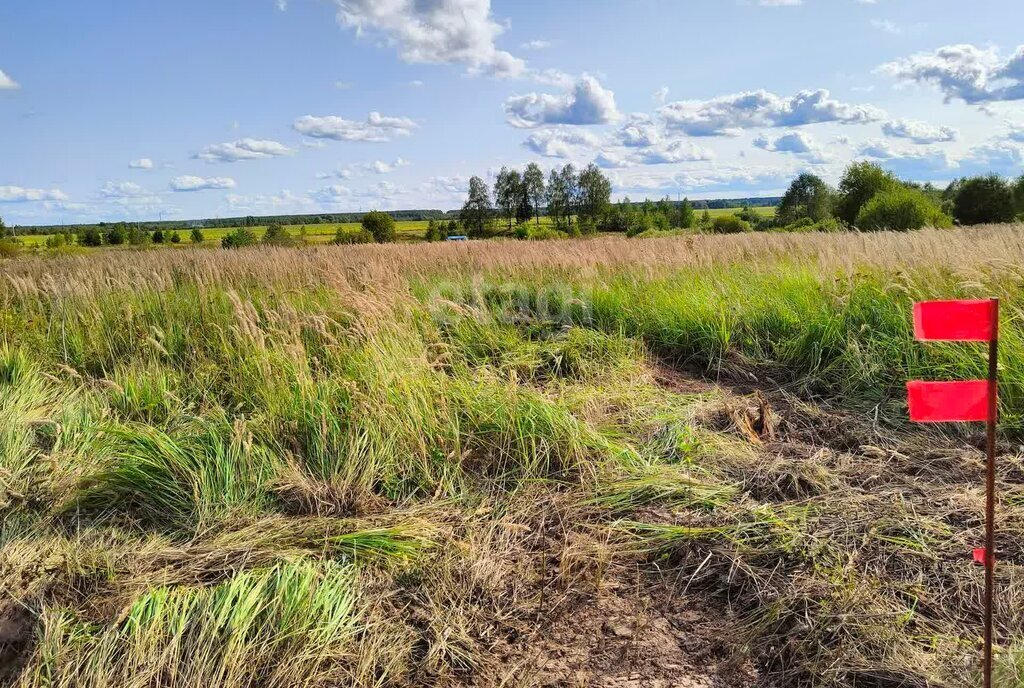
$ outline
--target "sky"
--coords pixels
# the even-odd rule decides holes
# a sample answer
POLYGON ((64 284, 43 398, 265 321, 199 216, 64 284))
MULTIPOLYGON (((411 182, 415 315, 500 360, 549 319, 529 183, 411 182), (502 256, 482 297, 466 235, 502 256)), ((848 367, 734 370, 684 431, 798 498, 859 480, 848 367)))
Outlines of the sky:
POLYGON ((1024 172, 1024 4, 1014 0, 455 0, 13 0, 0 4, 0 216, 9 224, 46 224, 423 208, 459 208, 471 174, 492 181, 499 168, 537 162, 543 169, 596 162, 612 180, 615 198, 777 196, 797 173, 810 170, 834 184, 850 161, 870 159, 908 179, 943 183, 960 176, 991 171, 1016 176, 1024 172))

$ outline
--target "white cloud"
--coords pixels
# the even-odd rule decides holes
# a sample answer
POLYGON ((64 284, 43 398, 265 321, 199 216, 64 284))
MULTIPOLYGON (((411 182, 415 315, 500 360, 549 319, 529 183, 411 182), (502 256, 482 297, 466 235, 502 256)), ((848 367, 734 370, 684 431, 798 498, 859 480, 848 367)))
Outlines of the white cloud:
POLYGON ((121 198, 151 196, 152 194, 137 184, 129 181, 117 182, 107 181, 100 190, 100 194, 105 198, 121 198))
POLYGON ((351 83, 339 80, 334 82, 334 87, 339 90, 345 90, 351 88, 351 83))
POLYGON ((803 132, 789 132, 774 139, 762 134, 753 140, 753 145, 766 151, 775 152, 790 153, 812 162, 821 163, 826 161, 826 156, 812 136, 803 132))
POLYGON ((59 189, 45 189, 27 188, 16 186, 0 186, 0 202, 7 203, 15 203, 35 201, 63 201, 68 199, 67 195, 59 189))
POLYGON ((655 102, 659 104, 663 104, 666 102, 669 91, 669 88, 666 86, 662 86, 653 93, 652 96, 655 102))
POLYGON ((293 125, 294 129, 305 136, 347 141, 386 142, 397 136, 408 136, 419 126, 410 118, 385 116, 377 112, 370 112, 365 121, 350 120, 335 116, 316 117, 308 115, 298 118, 293 125))
POLYGON ((344 200, 348 200, 353 195, 352 190, 347 187, 340 185, 331 185, 315 191, 311 193, 312 197, 323 203, 338 203, 344 200))
POLYGON ((1007 135, 1010 140, 1017 142, 1024 142, 1024 123, 1020 123, 1009 121, 1007 123, 1009 131, 1007 135))
POLYGON ((332 177, 337 177, 342 179, 346 179, 367 174, 387 174, 392 172, 399 168, 411 165, 410 162, 398 156, 393 162, 388 162, 380 160, 376 160, 366 163, 361 163, 353 164, 340 168, 336 171, 331 173, 322 173, 316 175, 318 179, 324 179, 332 177))
POLYGON ((129 162, 128 167, 134 169, 138 169, 149 170, 153 169, 154 165, 153 161, 148 158, 140 158, 129 162))
POLYGON ((803 90, 790 97, 782 97, 763 90, 727 95, 704 101, 675 101, 657 110, 668 128, 682 131, 692 136, 738 135, 741 129, 753 127, 792 127, 825 122, 836 122, 844 124, 859 124, 880 120, 885 114, 875 106, 844 103, 831 98, 828 90, 803 90))
POLYGON ((276 141, 248 138, 237 140, 238 141, 208 145, 193 157, 211 162, 235 162, 245 160, 265 159, 286 156, 292 153, 292 149, 276 141))
POLYGON ((258 194, 250 196, 231 194, 226 195, 225 199, 231 209, 237 211, 265 211, 278 213, 283 212, 316 212, 317 204, 308 196, 297 195, 288 190, 284 190, 277 194, 258 194))
POLYGON ((654 145, 636 154, 635 159, 638 163, 648 165, 700 161, 709 161, 715 158, 715 153, 706 147, 698 146, 690 142, 676 140, 665 144, 654 145))
POLYGON ((421 80, 416 79, 418 80, 412 80, 408 82, 408 86, 415 88, 420 88, 424 86, 424 82, 421 80))
POLYGON ((355 29, 358 36, 371 31, 384 36, 388 43, 396 47, 402 60, 412 63, 456 63, 466 65, 471 73, 485 73, 500 77, 519 77, 526 71, 525 61, 497 48, 494 39, 503 32, 503 27, 491 18, 490 0, 333 0, 337 7, 337 19, 341 25, 355 29))
POLYGON ((662 141, 664 137, 661 127, 652 120, 650 116, 642 113, 635 113, 630 115, 629 119, 616 133, 616 137, 621 144, 628 147, 647 147, 656 145, 662 141))
POLYGON ((170 182, 170 188, 176 192, 187 192, 210 189, 230 189, 236 186, 234 179, 225 177, 215 177, 207 178, 190 175, 184 175, 173 178, 170 182))
POLYGON ((428 178, 421 186, 421 190, 426 192, 443 193, 455 195, 460 195, 465 193, 468 187, 469 182, 469 178, 461 175, 453 176, 436 176, 428 178))
POLYGON ((570 158, 580 154, 582 150, 595 148, 600 145, 600 139, 586 130, 575 130, 567 128, 545 128, 531 134, 523 143, 524 147, 542 156, 558 158, 570 158))
POLYGON ((758 4, 761 6, 771 7, 792 6, 798 6, 803 4, 803 0, 758 0, 758 4))
POLYGON ((961 44, 942 47, 930 53, 919 53, 906 58, 881 65, 877 70, 903 81, 934 85, 942 92, 947 102, 957 99, 973 104, 995 101, 1006 101, 1024 99, 1024 46, 1020 46, 1012 57, 1003 59, 996 48, 981 48, 968 44, 961 44))
POLYGON ((882 130, 885 135, 892 138, 904 138, 919 144, 925 144, 956 141, 960 135, 957 129, 945 126, 938 126, 915 120, 900 119, 886 122, 882 125, 882 130))
POLYGON ((287 10, 288 6, 288 0, 276 0, 276 5, 278 10, 283 12, 287 10))
POLYGON ((0 90, 12 90, 20 88, 20 86, 14 79, 9 76, 2 70, 0 70, 0 90))
POLYGON ((562 124, 577 125, 604 124, 615 121, 619 116, 612 91, 606 89, 592 76, 584 74, 576 83, 571 91, 560 96, 535 92, 523 95, 512 96, 506 100, 505 107, 508 122, 516 127, 527 128, 548 124, 562 124))
POLYGON ((520 49, 525 50, 543 50, 552 46, 552 42, 544 39, 537 39, 529 41, 520 44, 520 49))

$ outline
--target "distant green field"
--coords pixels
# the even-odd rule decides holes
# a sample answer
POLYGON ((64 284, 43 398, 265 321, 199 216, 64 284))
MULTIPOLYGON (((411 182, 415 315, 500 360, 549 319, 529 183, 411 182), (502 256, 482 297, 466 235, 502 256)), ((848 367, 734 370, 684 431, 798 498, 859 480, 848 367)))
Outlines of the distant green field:
MULTIPOLYGON (((353 232, 358 231, 361 225, 355 221, 350 223, 330 224, 286 225, 285 229, 292 236, 300 236, 302 227, 305 226, 305 238, 310 243, 326 243, 332 240, 339 228, 353 232)), ((429 221, 397 221, 396 225, 399 241, 414 241, 423 239, 429 221)), ((219 244, 223 237, 238 228, 236 227, 202 229, 204 237, 204 245, 212 245, 219 244)), ((27 248, 42 248, 51 235, 25 235, 20 237, 27 248)), ((712 217, 733 214, 740 210, 736 208, 720 208, 708 210, 712 217)), ((182 240, 179 246, 191 245, 190 234, 191 230, 187 228, 177 229, 182 240)), ((776 207, 759 207, 753 210, 767 217, 774 217, 776 207)), ((262 237, 266 230, 266 226, 256 226, 250 228, 258 237, 262 237)), ((541 217, 541 225, 551 225, 551 220, 547 217, 541 217)), ((698 218, 704 210, 697 210, 698 218)))

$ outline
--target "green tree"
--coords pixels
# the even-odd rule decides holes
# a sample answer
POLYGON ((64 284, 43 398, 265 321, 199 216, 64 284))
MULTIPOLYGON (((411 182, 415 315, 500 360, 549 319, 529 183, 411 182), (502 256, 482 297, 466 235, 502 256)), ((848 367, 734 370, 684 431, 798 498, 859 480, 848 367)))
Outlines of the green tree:
POLYGON ((117 223, 108 230, 105 237, 106 243, 110 245, 120 245, 125 243, 127 237, 127 233, 123 223, 117 223))
POLYGON ((585 169, 580 172, 578 179, 578 200, 579 215, 592 223, 606 212, 610 204, 612 186, 610 181, 595 164, 591 163, 585 169))
POLYGON ((1015 211, 1019 215, 1024 214, 1024 174, 1013 183, 1012 189, 1014 200, 1015 211))
POLYGON ((0 239, 8 237, 8 231, 1 216, 0 219, 0 239))
POLYGON ((374 238, 377 243, 388 243, 396 241, 396 230, 394 218, 390 214, 380 211, 371 211, 364 215, 361 221, 362 228, 370 233, 374 238))
POLYGON ((545 191, 544 174, 540 167, 536 163, 532 162, 527 165, 523 176, 524 190, 530 199, 534 212, 536 220, 536 224, 539 226, 540 209, 545 197, 545 191))
POLYGON ((137 223, 133 225, 129 226, 127 233, 127 241, 130 245, 139 246, 143 246, 147 244, 151 241, 150 233, 146 230, 141 228, 137 223))
POLYGON ((560 173, 561 181, 565 196, 565 216, 568 226, 572 227, 572 219, 574 215, 578 214, 579 194, 579 181, 574 167, 571 163, 567 163, 562 169, 560 173))
POLYGON ((1013 188, 999 175, 992 174, 987 176, 964 179, 957 183, 953 200, 953 216, 960 224, 967 225, 1009 222, 1016 216, 1013 188))
POLYGON ((780 224, 787 225, 805 217, 809 218, 815 222, 819 222, 831 218, 834 196, 832 189, 818 176, 808 173, 802 173, 791 184, 779 205, 777 216, 780 224))
POLYGON ((861 230, 881 230, 902 231, 915 230, 927 226, 945 227, 951 224, 950 219, 942 213, 938 205, 921 190, 899 185, 875 194, 863 207, 855 219, 855 225, 861 230))
POLYGON ((203 243, 205 238, 203 233, 201 229, 197 228, 193 228, 190 234, 191 242, 196 245, 203 243))
POLYGON ((79 240, 79 244, 83 246, 98 247, 102 245, 103 241, 103 237, 97 227, 88 227, 82 231, 79 240))
POLYGON ((425 237, 426 241, 431 242, 439 241, 439 226, 436 220, 432 219, 428 221, 428 224, 426 230, 425 237))
POLYGON ((293 246, 295 243, 294 238, 288 235, 283 225, 277 222, 273 222, 268 225, 266 230, 262 239, 262 244, 273 246, 293 246))
POLYGON ((253 246, 257 244, 258 240, 255 234, 246 226, 237 228, 222 238, 221 242, 222 248, 232 249, 253 246))
POLYGON ((567 215, 569 205, 568 190, 565 185, 561 172, 553 168, 550 172, 546 189, 546 198, 548 214, 552 219, 556 226, 561 226, 563 218, 567 215))
POLYGON ((493 215, 493 209, 491 205, 489 189, 484 181, 477 175, 470 178, 467 200, 460 211, 460 219, 470 236, 479 237, 484 236, 488 230, 489 224, 493 215))
POLYGON ((878 193, 889 190, 901 185, 900 180, 877 164, 866 161, 852 163, 847 167, 839 184, 835 207, 835 215, 847 225, 854 226, 861 209, 878 193))
POLYGON ((170 233, 170 242, 173 244, 180 244, 181 240, 180 234, 177 231, 173 230, 170 233))
POLYGON ((156 229, 152 234, 152 241, 156 244, 160 244, 164 243, 164 235, 161 229, 156 229))
POLYGON ((693 227, 696 220, 694 208, 687 198, 684 198, 679 208, 678 219, 678 227, 685 229, 688 229, 693 227))
POLYGON ((516 170, 511 170, 503 166, 496 177, 494 188, 495 203, 503 216, 507 219, 509 231, 511 230, 513 219, 516 215, 523 195, 521 174, 516 170))

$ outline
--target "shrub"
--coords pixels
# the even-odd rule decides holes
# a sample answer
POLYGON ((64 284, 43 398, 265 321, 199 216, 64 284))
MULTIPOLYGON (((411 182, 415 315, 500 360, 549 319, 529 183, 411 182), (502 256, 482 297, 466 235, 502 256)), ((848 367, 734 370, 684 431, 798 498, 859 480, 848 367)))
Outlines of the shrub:
POLYGON ((103 238, 98 229, 94 227, 90 227, 83 231, 80 238, 79 243, 84 246, 96 247, 101 246, 103 242, 103 238))
POLYGON ((960 223, 966 225, 1007 222, 1012 221, 1016 215, 1013 191, 1009 183, 997 175, 993 174, 988 176, 964 179, 954 183, 953 216, 960 223))
POLYGON ((713 219, 710 229, 711 233, 738 233, 751 231, 751 224, 733 215, 723 215, 713 219))
POLYGON ((152 234, 152 241, 156 244, 160 244, 164 243, 164 235, 162 230, 156 229, 152 234))
POLYGON ((256 236, 251 230, 246 227, 239 227, 234 230, 222 238, 221 244, 223 248, 238 248, 252 246, 256 245, 258 240, 256 236))
POLYGON ((119 225, 115 225, 108 230, 105 239, 107 244, 116 245, 124 244, 126 240, 126 233, 123 227, 119 225))
POLYGON ((374 236, 369 232, 364 229, 349 231, 339 227, 336 232, 335 237, 332 243, 336 245, 361 244, 370 243, 374 243, 374 236))
POLYGON ((16 256, 20 249, 19 243, 17 240, 10 238, 2 238, 0 241, 0 258, 11 258, 16 256))
POLYGON ((190 235, 192 244, 201 244, 205 238, 203 232, 198 228, 193 228, 190 235))
POLYGON ((171 231, 169 237, 170 235, 170 242, 173 244, 180 244, 181 240, 180 234, 176 231, 171 231))
POLYGON ((859 229, 873 231, 882 230, 905 231, 919 229, 928 225, 939 227, 950 226, 951 222, 931 200, 919 190, 898 186, 877 194, 867 202, 856 217, 856 225, 859 229))
POLYGON ((389 214, 379 211, 371 211, 362 218, 362 225, 363 229, 371 234, 377 243, 386 243, 395 241, 396 237, 395 221, 389 214))
POLYGON ((295 242, 294 238, 288 235, 284 227, 279 223, 271 223, 268 226, 262 240, 262 244, 274 246, 294 246, 295 242))

